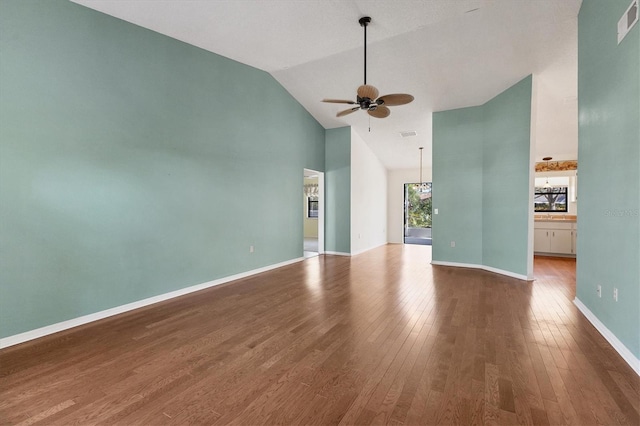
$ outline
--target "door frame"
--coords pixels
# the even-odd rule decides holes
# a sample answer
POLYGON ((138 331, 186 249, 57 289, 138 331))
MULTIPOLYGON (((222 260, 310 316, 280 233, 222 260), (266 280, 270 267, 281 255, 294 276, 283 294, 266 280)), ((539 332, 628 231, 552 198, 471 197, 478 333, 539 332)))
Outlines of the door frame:
POLYGON ((318 253, 322 254, 326 251, 324 250, 325 240, 325 176, 323 172, 305 168, 303 170, 303 183, 304 181, 304 177, 310 174, 317 175, 318 183, 318 253))
MULTIPOLYGON (((407 198, 408 192, 408 187, 412 185, 417 185, 420 183, 409 183, 405 182, 403 185, 403 220, 402 239, 402 243, 406 245, 406 234, 408 222, 408 202, 407 198)), ((431 184, 431 188, 433 188, 433 182, 425 182, 423 183, 431 184)), ((432 211, 431 216, 433 222, 433 211, 432 211)), ((433 229, 432 225, 429 229, 433 229)), ((432 210, 434 209, 432 205, 432 210)))

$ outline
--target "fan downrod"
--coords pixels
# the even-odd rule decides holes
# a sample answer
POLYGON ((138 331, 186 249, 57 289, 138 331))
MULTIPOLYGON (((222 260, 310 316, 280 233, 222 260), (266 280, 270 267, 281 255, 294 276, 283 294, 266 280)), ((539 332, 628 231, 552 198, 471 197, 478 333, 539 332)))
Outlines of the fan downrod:
POLYGON ((371 17, 366 16, 359 18, 359 23, 362 28, 363 26, 364 32, 364 85, 368 84, 367 83, 367 27, 368 25, 371 21, 371 17))

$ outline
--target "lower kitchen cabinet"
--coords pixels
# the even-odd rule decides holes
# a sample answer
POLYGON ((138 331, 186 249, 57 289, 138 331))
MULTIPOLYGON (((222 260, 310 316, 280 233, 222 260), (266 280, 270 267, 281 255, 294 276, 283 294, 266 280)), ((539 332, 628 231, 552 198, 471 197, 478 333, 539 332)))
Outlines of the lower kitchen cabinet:
POLYGON ((576 254, 576 249, 575 245, 576 237, 576 222, 535 221, 534 230, 534 252, 538 253, 559 254, 576 254))

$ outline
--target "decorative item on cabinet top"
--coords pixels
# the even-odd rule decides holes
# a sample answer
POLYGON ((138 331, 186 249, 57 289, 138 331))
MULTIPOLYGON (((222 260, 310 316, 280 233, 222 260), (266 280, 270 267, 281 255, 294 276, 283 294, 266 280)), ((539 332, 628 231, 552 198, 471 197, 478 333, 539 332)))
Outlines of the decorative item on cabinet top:
POLYGON ((560 171, 577 170, 578 164, 577 160, 570 160, 566 161, 554 161, 540 162, 536 163, 535 168, 535 172, 560 171))
POLYGON ((534 214, 534 220, 556 220, 573 221, 577 221, 577 215, 563 214, 534 214))

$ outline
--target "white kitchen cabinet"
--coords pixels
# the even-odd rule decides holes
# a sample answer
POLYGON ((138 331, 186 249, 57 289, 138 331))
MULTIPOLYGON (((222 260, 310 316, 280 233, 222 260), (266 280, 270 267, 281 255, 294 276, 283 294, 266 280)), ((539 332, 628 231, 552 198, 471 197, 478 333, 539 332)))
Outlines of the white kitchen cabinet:
POLYGON ((550 253, 573 254, 572 239, 572 231, 564 229, 559 229, 555 230, 550 230, 550 253))
POLYGON ((549 229, 540 229, 534 228, 534 252, 550 252, 550 246, 549 229))
POLYGON ((575 254, 575 235, 576 229, 575 222, 536 221, 534 228, 534 252, 538 253, 559 254, 575 254))

